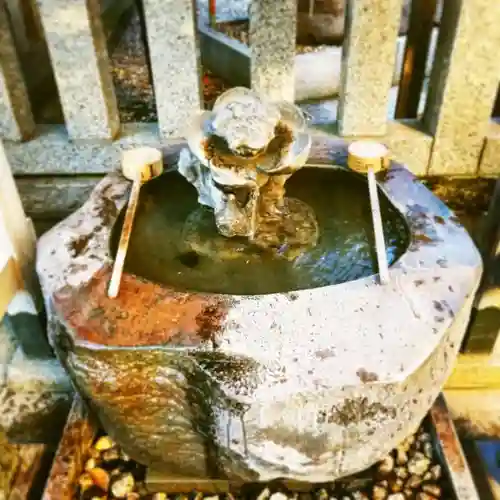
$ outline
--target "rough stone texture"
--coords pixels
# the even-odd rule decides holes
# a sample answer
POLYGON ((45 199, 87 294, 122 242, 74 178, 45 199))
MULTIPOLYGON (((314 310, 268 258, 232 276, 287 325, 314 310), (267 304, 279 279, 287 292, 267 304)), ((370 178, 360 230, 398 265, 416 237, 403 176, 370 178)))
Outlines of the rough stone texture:
POLYGON ((0 137, 15 140, 27 139, 31 137, 34 131, 35 126, 32 115, 31 108, 12 36, 9 28, 4 4, 0 5, 0 137))
POLYGON ((500 172, 500 120, 490 122, 485 144, 481 158, 481 162, 479 168, 479 174, 482 176, 497 176, 500 172))
POLYGON ((190 120, 196 112, 202 108, 199 66, 193 4, 192 0, 144 0, 144 7, 156 102, 160 132, 163 137, 183 137, 190 120))
MULTIPOLYGON (((178 292, 125 273, 119 297, 111 301, 105 294, 112 264, 108 244, 111 228, 127 198, 128 184, 120 175, 106 176, 83 207, 39 240, 38 269, 47 305, 51 341, 80 392, 95 407, 105 428, 138 461, 178 474, 266 480, 277 477, 325 481, 359 471, 374 463, 416 428, 440 390, 452 368, 464 334, 482 267, 479 252, 451 212, 406 170, 395 164, 379 177, 380 185, 408 221, 413 240, 408 250, 390 270, 391 284, 381 288, 372 277, 339 285, 296 292, 258 296, 235 296, 178 292)), ((332 161, 345 165, 345 143, 318 137, 310 162, 332 161)))
POLYGON ((8 318, 5 316, 0 322, 0 386, 5 384, 7 379, 7 371, 8 365, 12 359, 16 350, 18 344, 14 333, 9 323, 8 318))
POLYGON ((1 431, 6 431, 10 439, 23 442, 30 442, 55 443, 64 424, 72 397, 72 387, 64 370, 56 359, 34 360, 27 357, 19 347, 7 366, 6 382, 0 386, 0 411, 2 418, 0 425, 1 431))
POLYGON ((296 0, 276 0, 272 2, 265 0, 256 0, 250 4, 250 32, 251 70, 251 85, 252 89, 277 101, 282 100, 293 102, 295 97, 294 81, 295 77, 294 73, 296 26, 296 0))
POLYGON ((429 170, 429 174, 475 174, 478 169, 478 163, 497 91, 499 82, 497 53, 500 46, 500 33, 496 21, 500 15, 500 3, 487 0, 460 1, 453 0, 445 2, 441 29, 435 58, 438 63, 434 65, 429 87, 429 92, 424 122, 426 128, 435 138, 429 170))
POLYGON ((38 6, 48 45, 61 103, 69 136, 73 139, 111 139, 119 132, 119 122, 117 106, 109 64, 104 31, 102 26, 100 4, 100 0, 37 0, 38 6))
POLYGON ((342 136, 362 135, 375 136, 385 135, 387 127, 387 111, 389 91, 391 87, 396 52, 399 21, 402 7, 402 0, 380 0, 374 3, 369 0, 358 0, 348 3, 346 13, 346 36, 344 43, 341 75, 342 75, 339 112, 339 131, 342 136))

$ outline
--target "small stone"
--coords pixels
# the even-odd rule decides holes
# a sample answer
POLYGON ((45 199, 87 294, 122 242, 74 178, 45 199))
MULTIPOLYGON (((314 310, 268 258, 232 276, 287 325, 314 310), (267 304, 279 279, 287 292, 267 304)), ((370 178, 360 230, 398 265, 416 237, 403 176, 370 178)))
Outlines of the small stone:
POLYGON ((352 496, 353 500, 370 500, 368 496, 362 492, 358 491, 354 492, 353 491, 352 496))
POLYGON ((120 450, 120 459, 126 462, 130 461, 130 457, 122 450, 120 450))
POLYGON ((404 467, 396 467, 394 470, 397 477, 404 480, 404 479, 408 478, 409 474, 408 470, 404 467))
POLYGON ((88 473, 83 473, 79 478, 79 486, 81 491, 84 491, 94 485, 94 482, 92 476, 88 473))
POLYGON ((102 452, 106 450, 108 450, 116 446, 113 440, 108 436, 103 436, 95 443, 94 447, 97 451, 102 452))
POLYGON ((85 471, 89 471, 97 467, 97 460, 94 458, 89 458, 86 462, 84 467, 85 471))
POLYGON ((431 463, 430 459, 426 457, 423 453, 417 451, 408 463, 408 471, 412 474, 423 476, 427 471, 431 463))
POLYGON ((120 454, 119 450, 115 447, 106 450, 102 452, 102 458, 104 462, 111 462, 115 461, 120 460, 120 454))
POLYGON ((280 492, 275 492, 277 493, 272 494, 270 498, 270 500, 288 500, 288 498, 285 494, 280 492))
POLYGON ((408 480, 406 483, 406 488, 416 489, 417 488, 422 484, 422 478, 416 475, 412 475, 408 480))
POLYGON ((394 468, 394 460, 391 455, 387 455, 380 463, 378 467, 378 472, 384 475, 386 475, 390 473, 394 468))
POLYGON ((316 494, 316 498, 319 500, 327 500, 330 498, 326 489, 322 488, 316 494))
POLYGON ((394 493, 398 493, 402 491, 404 487, 404 482, 402 479, 398 478, 389 486, 393 494, 394 493))
POLYGON ((431 475, 430 471, 428 471, 424 474, 423 479, 423 481, 427 482, 432 480, 432 473, 431 475))
POLYGON ((387 500, 406 500, 404 494, 402 493, 396 493, 388 496, 387 500))
POLYGON ((435 497, 424 492, 417 493, 416 500, 436 500, 435 497))
POLYGON ((133 475, 129 472, 128 472, 114 478, 110 485, 110 491, 115 498, 126 498, 127 495, 133 491, 135 485, 135 481, 133 475))
POLYGON ((418 440, 423 443, 427 442, 431 442, 431 435, 428 433, 424 432, 418 436, 418 440))
POLYGON ((267 488, 265 488, 259 495, 257 498, 257 500, 267 500, 270 496, 271 494, 269 489, 267 488))
POLYGON ((423 446, 423 451, 426 456, 430 459, 432 459, 433 455, 433 447, 431 443, 429 442, 425 442, 423 446))
POLYGON ((372 499, 375 500, 384 500, 386 499, 388 494, 387 489, 379 485, 375 485, 373 488, 372 493, 372 499))
POLYGON ((407 463, 408 461, 408 457, 407 452, 400 448, 397 449, 397 454, 396 461, 398 465, 403 465, 407 463))
POLYGON ((80 500, 106 500, 107 496, 106 492, 102 491, 98 486, 94 485, 93 486, 89 488, 80 496, 80 500))
POLYGON ((441 489, 439 485, 427 483, 422 486, 422 488, 423 492, 427 493, 435 497, 440 497, 441 495, 441 489))
MULTIPOLYGON (((127 495, 126 500, 140 500, 140 494, 136 492, 132 492, 127 495)), ((165 498, 166 500, 166 497, 165 498)))
POLYGON ((442 474, 441 466, 438 464, 431 466, 430 472, 431 475, 433 480, 437 481, 441 478, 442 474))
POLYGON ((95 485, 96 485, 104 491, 108 491, 109 485, 109 476, 108 472, 101 468, 97 467, 88 471, 92 478, 95 485))
POLYGON ((152 497, 152 500, 167 500, 167 494, 162 492, 156 492, 158 493, 154 493, 152 497))

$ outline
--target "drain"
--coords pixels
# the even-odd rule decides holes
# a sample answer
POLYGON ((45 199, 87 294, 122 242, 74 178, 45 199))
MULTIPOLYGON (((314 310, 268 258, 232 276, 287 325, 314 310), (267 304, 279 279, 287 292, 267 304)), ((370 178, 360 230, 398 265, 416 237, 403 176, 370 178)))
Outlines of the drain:
POLYGON ((177 258, 183 265, 190 268, 194 268, 198 265, 200 261, 200 257, 199 256, 196 252, 192 251, 190 251, 179 254, 177 258))

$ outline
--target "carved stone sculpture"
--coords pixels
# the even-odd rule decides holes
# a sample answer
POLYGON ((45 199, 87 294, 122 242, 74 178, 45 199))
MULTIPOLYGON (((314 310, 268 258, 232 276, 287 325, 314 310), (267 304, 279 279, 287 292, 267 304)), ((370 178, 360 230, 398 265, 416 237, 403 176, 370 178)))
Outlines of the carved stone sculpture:
MULTIPOLYGON (((293 255, 296 249, 315 244, 318 237, 318 226, 312 209, 299 200, 286 198, 284 185, 288 178, 304 165, 310 150, 311 140, 305 129, 306 122, 301 110, 292 104, 269 102, 247 88, 234 88, 221 95, 216 101, 212 111, 203 112, 195 122, 188 135, 189 148, 181 152, 177 169, 198 191, 200 204, 212 208, 218 233, 225 238, 246 237, 249 243, 287 255, 293 255)), ((200 216, 199 212, 187 221, 194 226, 186 231, 199 237, 200 216)), ((224 242, 227 247, 233 242, 224 242)))

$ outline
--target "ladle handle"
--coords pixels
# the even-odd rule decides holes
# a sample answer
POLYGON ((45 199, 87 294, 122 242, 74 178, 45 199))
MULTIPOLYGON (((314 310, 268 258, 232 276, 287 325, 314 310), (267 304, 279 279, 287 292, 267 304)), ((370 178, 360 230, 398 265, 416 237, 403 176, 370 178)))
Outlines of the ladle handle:
POLYGON ((138 202, 141 185, 141 181, 139 178, 133 181, 133 182, 126 213, 122 229, 117 253, 115 259, 111 278, 108 290, 108 297, 114 298, 118 295, 127 251, 132 230, 133 223, 138 202))
POLYGON ((367 174, 368 180, 369 194, 373 224, 375 239, 375 243, 380 283, 382 284, 386 284, 390 281, 385 241, 379 201, 377 185, 374 170, 369 167, 367 174))

